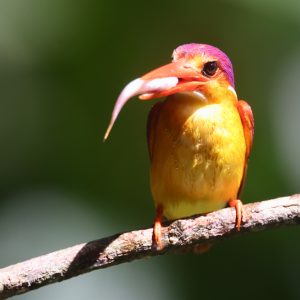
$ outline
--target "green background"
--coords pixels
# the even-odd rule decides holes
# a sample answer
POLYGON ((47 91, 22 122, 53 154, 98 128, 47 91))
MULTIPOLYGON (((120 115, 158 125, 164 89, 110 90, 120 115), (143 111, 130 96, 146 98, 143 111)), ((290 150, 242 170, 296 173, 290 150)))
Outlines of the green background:
MULTIPOLYGON (((152 69, 168 62, 173 49, 181 44, 190 42, 207 43, 217 46, 228 54, 234 66, 237 94, 251 104, 255 118, 255 138, 243 200, 248 203, 299 192, 300 112, 300 4, 297 0, 280 1, 237 1, 123 1, 119 0, 79 1, 5 0, 0 3, 0 231, 0 267, 78 243, 106 236, 116 232, 136 229, 150 225, 154 217, 154 209, 149 188, 149 164, 145 134, 147 114, 154 101, 140 102, 134 98, 127 104, 114 127, 109 140, 103 145, 102 140, 116 97, 126 83, 152 69)), ((172 254, 131 263, 88 274, 20 296, 19 299, 257 299, 299 299, 300 242, 299 238, 300 228, 292 227, 251 234, 223 241, 214 246, 211 251, 201 256, 172 254)))

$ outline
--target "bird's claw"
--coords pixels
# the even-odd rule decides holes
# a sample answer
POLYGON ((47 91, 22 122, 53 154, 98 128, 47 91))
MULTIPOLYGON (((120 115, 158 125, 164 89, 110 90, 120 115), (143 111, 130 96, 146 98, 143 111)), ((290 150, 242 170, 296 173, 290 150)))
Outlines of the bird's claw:
POLYGON ((243 221, 243 216, 245 215, 242 201, 238 199, 234 199, 236 200, 230 200, 228 203, 228 204, 230 207, 234 207, 236 211, 236 221, 235 226, 238 232, 239 230, 240 232, 241 224, 243 221))
POLYGON ((163 248, 163 246, 161 238, 161 230, 162 224, 161 226, 162 216, 162 207, 160 206, 158 206, 156 210, 156 216, 153 229, 153 234, 152 238, 153 242, 154 245, 157 250, 162 250, 163 248))

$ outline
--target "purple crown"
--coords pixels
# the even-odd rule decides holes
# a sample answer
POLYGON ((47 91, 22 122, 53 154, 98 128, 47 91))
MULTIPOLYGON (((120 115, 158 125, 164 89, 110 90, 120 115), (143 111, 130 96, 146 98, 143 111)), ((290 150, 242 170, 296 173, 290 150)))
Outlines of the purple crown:
POLYGON ((175 61, 183 57, 190 56, 200 55, 208 57, 212 57, 214 59, 218 60, 220 64, 220 68, 225 72, 230 83, 233 88, 235 87, 234 82, 234 77, 233 68, 230 60, 226 54, 219 49, 210 45, 206 44, 201 44, 191 43, 189 44, 185 44, 180 46, 175 49, 172 55, 174 61, 175 61))

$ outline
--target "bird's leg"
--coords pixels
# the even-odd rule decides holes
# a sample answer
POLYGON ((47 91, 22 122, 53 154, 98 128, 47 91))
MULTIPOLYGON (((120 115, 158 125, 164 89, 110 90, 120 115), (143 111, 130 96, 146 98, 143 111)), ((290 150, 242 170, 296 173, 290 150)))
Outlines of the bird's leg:
POLYGON ((228 201, 228 205, 231 207, 234 207, 236 211, 236 222, 235 226, 238 232, 240 229, 242 221, 244 214, 244 210, 242 201, 238 199, 234 199, 236 200, 232 200, 228 201))
POLYGON ((162 250, 163 248, 162 242, 161 239, 161 229, 162 225, 161 224, 163 216, 163 209, 161 205, 158 205, 156 209, 156 213, 153 230, 153 234, 152 239, 153 239, 153 243, 157 250, 162 250))

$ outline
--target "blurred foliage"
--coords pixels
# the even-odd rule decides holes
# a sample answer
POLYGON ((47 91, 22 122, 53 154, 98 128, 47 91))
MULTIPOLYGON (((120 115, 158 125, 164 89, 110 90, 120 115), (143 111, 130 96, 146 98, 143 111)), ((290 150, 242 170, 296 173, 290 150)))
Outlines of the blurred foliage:
MULTIPOLYGON (((0 138, 1 242, 5 247, 0 254, 0 266, 79 242, 120 231, 148 226, 153 221, 154 213, 148 181, 149 166, 145 135, 146 116, 153 102, 140 102, 133 100, 124 108, 107 143, 102 144, 102 137, 108 123, 114 102, 119 92, 127 82, 168 61, 175 46, 188 42, 208 43, 223 49, 233 61, 238 96, 250 102, 254 112, 256 128, 254 148, 243 198, 248 202, 299 192, 299 179, 286 165, 286 158, 296 163, 300 145, 292 143, 299 138, 300 121, 293 117, 293 127, 285 131, 290 118, 282 103, 297 112, 300 93, 293 93, 294 101, 288 102, 291 89, 286 81, 284 98, 276 97, 288 70, 284 66, 291 53, 295 53, 291 66, 300 61, 300 23, 299 19, 300 5, 298 1, 237 1, 233 0, 175 1, 66 1, 8 0, 0 3, 0 138), (66 231, 52 226, 52 221, 72 229, 66 231), (73 206, 78 208, 75 215, 70 214, 73 206), (24 246, 30 239, 32 247, 24 246), (89 228, 93 228, 94 236, 90 235, 89 228), (294 149, 294 158, 288 149, 294 149), (44 247, 49 244, 57 248, 44 247), (99 236, 95 227, 99 226, 99 236)), ((184 255, 178 256, 170 255, 115 268, 110 277, 115 290, 110 299, 141 299, 141 294, 181 299, 205 298, 240 299, 262 298, 267 299, 299 299, 300 291, 297 279, 300 266, 299 254, 300 246, 298 227, 254 234, 222 242, 203 256, 184 255), (131 267, 132 282, 124 283, 124 275, 131 267), (155 291, 148 281, 150 277, 160 283, 155 291), (141 292, 135 294, 136 284, 141 292)), ((100 279, 92 288, 84 277, 78 277, 75 282, 93 298, 104 289, 100 279)), ((59 285, 46 288, 31 294, 29 299, 59 297, 59 285)), ((81 299, 80 295, 66 285, 65 298, 81 299)), ((104 270, 97 272, 105 278, 104 270)))

